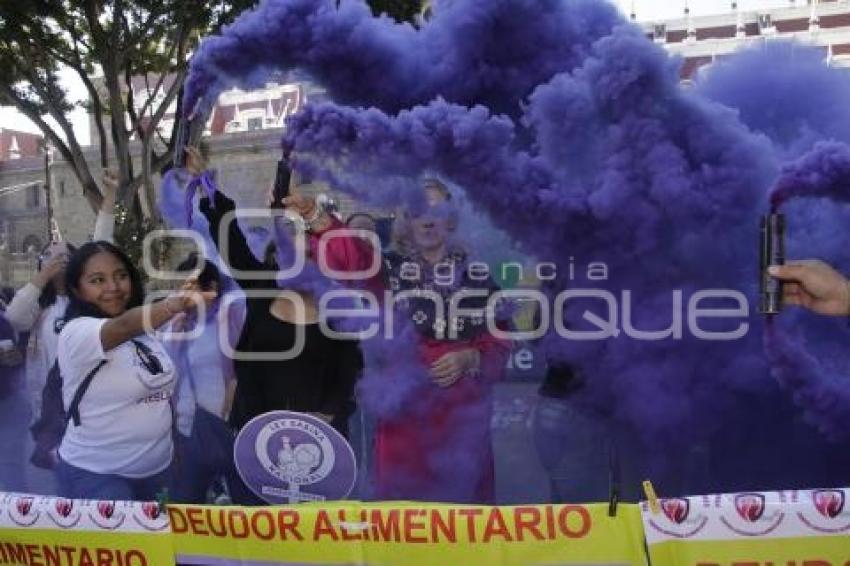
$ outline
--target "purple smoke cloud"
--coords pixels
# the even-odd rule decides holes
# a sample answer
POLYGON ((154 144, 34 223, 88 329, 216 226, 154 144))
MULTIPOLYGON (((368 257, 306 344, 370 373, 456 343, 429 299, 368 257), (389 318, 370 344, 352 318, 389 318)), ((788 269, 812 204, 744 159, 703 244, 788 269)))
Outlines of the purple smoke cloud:
POLYGON ((370 105, 394 111, 439 97, 463 103, 481 102, 500 111, 517 111, 517 102, 550 76, 579 64, 594 40, 608 34, 621 19, 613 5, 595 0, 560 1, 554 0, 493 0, 486 2, 436 2, 435 17, 419 30, 384 17, 375 19, 364 1, 344 0, 339 3, 329 0, 274 0, 261 3, 255 10, 245 13, 219 36, 206 39, 194 55, 184 98, 184 111, 190 112, 197 107, 209 108, 222 90, 235 86, 246 88, 262 86, 271 70, 302 69, 327 88, 334 100, 347 104, 370 105))
POLYGON ((828 198, 832 200, 850 201, 850 146, 840 142, 818 142, 814 148, 798 159, 784 166, 771 194, 771 205, 777 209, 792 198, 828 198))
MULTIPOLYGON (((796 422, 787 394, 779 390, 804 375, 806 392, 797 402, 833 394, 841 386, 821 378, 821 368, 793 370, 774 349, 765 354, 762 319, 751 307, 741 319, 701 319, 702 331, 729 332, 745 322, 749 331, 737 340, 709 341, 695 337, 685 320, 681 339, 639 340, 624 333, 622 304, 628 302, 634 328, 658 332, 672 326, 674 314, 703 289, 727 289, 739 292, 755 306, 758 218, 769 206, 769 192, 789 151, 823 137, 842 137, 804 96, 772 107, 764 103, 768 92, 798 92, 810 77, 830 77, 823 83, 831 94, 838 83, 817 58, 805 56, 773 73, 733 57, 696 89, 684 90, 678 84, 679 63, 618 17, 609 3, 579 1, 439 2, 434 19, 418 29, 370 16, 362 2, 343 2, 338 10, 324 1, 282 0, 263 3, 218 37, 206 40, 194 60, 187 88, 187 110, 200 100, 208 106, 222 88, 259 84, 270 69, 303 69, 329 90, 334 103, 310 105, 290 120, 283 144, 294 151, 295 167, 374 206, 415 205, 416 181, 426 170, 464 188, 467 197, 530 256, 557 264, 558 274, 548 290, 594 288, 618 298, 617 335, 602 341, 566 341, 551 333, 542 341, 549 358, 574 363, 587 384, 576 398, 614 423, 636 430, 646 449, 647 467, 675 476, 694 443, 708 447, 714 465, 681 489, 692 491, 748 489, 840 481, 821 456, 835 450, 796 422), (608 276, 601 281, 584 272, 568 277, 568 264, 605 263, 608 276), (783 455, 789 446, 815 456, 789 465, 783 455), (783 127, 786 116, 796 116, 790 134, 783 127), (763 76, 770 88, 749 88, 763 76), (744 453, 746 463, 730 456, 744 453)), ((848 211, 817 208, 795 210, 801 223, 790 222, 791 250, 818 249, 839 253, 833 233, 848 211)), ((422 375, 399 380, 394 388, 376 378, 361 385, 361 393, 378 414, 391 414, 413 397, 422 375)), ((573 331, 599 330, 585 314, 611 317, 598 299, 573 299, 564 306, 563 321, 573 331)), ((827 330, 828 325, 810 318, 802 326, 820 339, 819 352, 829 352, 838 367, 846 363, 846 337, 827 330)), ((847 430, 843 413, 827 412, 817 424, 822 431, 847 430)), ((392 364, 391 347, 374 344, 366 365, 392 364)), ((706 300, 701 306, 736 307, 728 298, 706 300)), ((836 187, 814 179, 812 192, 827 194, 836 187)), ((788 326, 805 315, 789 314, 780 323, 788 326)))
POLYGON ((811 148, 817 141, 832 139, 850 142, 850 107, 845 103, 850 95, 850 77, 824 64, 825 54, 823 50, 785 41, 771 42, 737 52, 735 56, 719 60, 696 78, 695 91, 705 97, 736 109, 742 122, 754 131, 769 136, 782 160, 793 159, 811 148))

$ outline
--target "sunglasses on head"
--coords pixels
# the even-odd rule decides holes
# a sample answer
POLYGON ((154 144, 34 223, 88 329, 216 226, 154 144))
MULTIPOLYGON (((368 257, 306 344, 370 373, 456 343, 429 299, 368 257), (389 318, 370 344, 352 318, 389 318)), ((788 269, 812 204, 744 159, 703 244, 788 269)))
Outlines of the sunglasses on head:
POLYGON ((135 348, 136 353, 141 363, 152 376, 157 376, 163 373, 164 370, 161 362, 150 349, 150 348, 141 342, 134 340, 132 342, 135 348))

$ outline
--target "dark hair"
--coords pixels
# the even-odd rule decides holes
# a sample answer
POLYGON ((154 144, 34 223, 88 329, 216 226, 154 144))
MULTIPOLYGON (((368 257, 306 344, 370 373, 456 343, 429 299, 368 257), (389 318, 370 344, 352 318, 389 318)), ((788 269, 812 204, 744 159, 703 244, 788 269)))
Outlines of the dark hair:
MULTIPOLYGON (((50 280, 42 290, 38 300, 39 307, 44 309, 54 304, 57 296, 57 291, 52 280, 50 280)), ((40 272, 43 266, 43 258, 44 254, 54 242, 50 242, 43 247, 39 254, 38 259, 37 268, 40 272)), ((77 250, 77 248, 71 244, 66 242, 66 244, 69 254, 74 254, 77 250)))
POLYGON ((274 240, 270 240, 265 247, 263 256, 262 260, 262 264, 266 267, 272 269, 277 269, 277 261, 276 257, 277 251, 277 245, 274 240))
POLYGON ((65 273, 65 283, 69 298, 69 304, 65 316, 66 322, 78 317, 87 316, 99 318, 109 318, 99 308, 92 304, 79 298, 77 294, 79 283, 88 262, 92 257, 100 253, 109 253, 118 259, 128 271, 131 283, 131 295, 126 309, 134 308, 143 304, 144 300, 144 289, 141 274, 126 254, 112 243, 104 241, 88 242, 80 247, 71 257, 65 273))
POLYGON ((446 201, 452 201, 452 194, 450 190, 444 183, 437 179, 432 177, 427 178, 423 179, 422 184, 422 189, 434 189, 442 195, 446 201))
POLYGON ((13 300, 15 293, 15 289, 10 286, 3 286, 0 290, 0 298, 7 304, 13 300))
POLYGON ((220 295, 224 283, 220 271, 213 263, 206 259, 202 259, 197 252, 192 252, 176 267, 176 272, 187 273, 197 270, 201 261, 203 261, 203 266, 197 278, 201 289, 205 291, 210 290, 213 283, 217 284, 217 290, 220 295))
POLYGON ((377 226, 377 219, 369 213, 361 212, 355 212, 348 217, 345 222, 346 226, 350 226, 351 221, 356 218, 361 217, 369 219, 371 222, 377 226))

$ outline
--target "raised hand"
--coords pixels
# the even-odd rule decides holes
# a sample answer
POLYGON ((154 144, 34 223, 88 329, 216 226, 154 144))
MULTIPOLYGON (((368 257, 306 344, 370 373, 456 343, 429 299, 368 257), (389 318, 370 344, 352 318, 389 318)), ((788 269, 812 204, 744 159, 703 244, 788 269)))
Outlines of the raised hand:
POLYGON ((185 146, 186 158, 186 163, 185 168, 194 178, 207 169, 207 163, 198 148, 190 146, 185 146))
POLYGON ((101 206, 101 210, 108 213, 114 212, 113 211, 120 182, 118 175, 114 170, 106 169, 103 174, 102 180, 103 190, 103 200, 101 206))
POLYGON ((166 309, 171 313, 175 315, 191 311, 195 309, 201 304, 208 306, 217 298, 217 292, 213 290, 209 291, 202 291, 197 279, 192 278, 186 281, 178 292, 171 294, 166 300, 166 309))
POLYGON ((66 247, 62 243, 52 245, 45 251, 42 257, 42 265, 40 271, 32 278, 32 283, 38 287, 43 288, 55 277, 64 273, 69 261, 70 255, 66 247))

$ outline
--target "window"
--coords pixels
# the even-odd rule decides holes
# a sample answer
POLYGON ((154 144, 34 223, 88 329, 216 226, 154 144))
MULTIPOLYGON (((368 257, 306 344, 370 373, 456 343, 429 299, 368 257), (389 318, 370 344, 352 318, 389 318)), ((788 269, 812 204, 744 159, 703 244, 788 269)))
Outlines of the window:
POLYGON ((254 130, 263 129, 263 117, 256 117, 254 118, 248 118, 247 123, 247 128, 249 131, 254 130))
POLYGON ((21 159, 21 153, 17 139, 14 135, 13 135, 9 149, 9 159, 21 159))
POLYGON ((37 252, 43 248, 43 245, 39 237, 32 235, 28 235, 23 241, 21 247, 21 252, 28 253, 37 252))
POLYGON ((30 207, 36 208, 41 206, 41 192, 42 188, 40 184, 35 184, 30 186, 27 192, 27 205, 30 207))
POLYGON ((776 29, 773 23, 771 14, 757 14, 757 21, 760 34, 767 35, 772 34, 776 32, 776 29))

